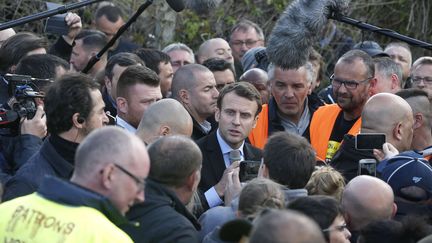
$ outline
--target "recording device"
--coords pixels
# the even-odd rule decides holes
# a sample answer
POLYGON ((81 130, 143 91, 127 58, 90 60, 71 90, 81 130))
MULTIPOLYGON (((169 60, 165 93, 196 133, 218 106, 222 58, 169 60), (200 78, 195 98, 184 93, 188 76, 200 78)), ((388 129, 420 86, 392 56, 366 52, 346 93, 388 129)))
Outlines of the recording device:
POLYGON ((383 145, 386 141, 386 137, 385 134, 381 133, 361 133, 355 136, 355 148, 358 150, 368 150, 379 149, 383 149, 383 145))
POLYGON ((261 165, 261 161, 256 161, 246 160, 240 162, 240 169, 239 176, 240 182, 243 182, 251 180, 257 177, 258 175, 259 169, 261 165))
MULTIPOLYGON (((45 24, 45 27, 44 32, 59 35, 67 35, 69 31, 69 27, 66 22, 65 20, 66 14, 58 14, 48 18, 45 24)), ((54 3, 50 2, 46 2, 47 9, 50 10, 56 9, 62 6, 61 4, 54 3)))
POLYGON ((376 160, 374 159, 361 159, 360 161, 359 159, 358 171, 358 175, 365 175, 376 176, 376 160))

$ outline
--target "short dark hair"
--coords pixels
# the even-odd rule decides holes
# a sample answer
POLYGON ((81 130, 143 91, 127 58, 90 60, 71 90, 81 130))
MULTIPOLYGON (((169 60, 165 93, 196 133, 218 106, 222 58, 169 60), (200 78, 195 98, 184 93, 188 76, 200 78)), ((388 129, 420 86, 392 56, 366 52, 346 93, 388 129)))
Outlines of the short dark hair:
POLYGON ((423 96, 429 99, 428 92, 422 89, 414 88, 410 88, 408 89, 404 89, 400 90, 397 92, 395 94, 406 100, 406 99, 414 97, 421 97, 423 96))
POLYGON ((45 79, 56 79, 56 71, 57 67, 61 67, 68 71, 70 65, 63 59, 57 56, 49 54, 37 54, 33 55, 27 56, 20 60, 17 66, 15 73, 23 75, 28 75, 34 78, 45 79))
POLYGON ((106 5, 101 7, 96 10, 96 20, 104 16, 111 22, 114 23, 118 21, 122 16, 123 15, 121 10, 119 7, 112 5, 106 5))
POLYGON ((246 31, 250 28, 256 29, 255 30, 259 38, 264 41, 265 37, 262 29, 259 25, 251 21, 246 19, 242 19, 233 26, 231 30, 231 34, 236 31, 238 30, 242 31, 246 31))
POLYGON ((225 60, 220 58, 211 58, 206 60, 201 64, 205 66, 212 72, 221 71, 230 70, 233 74, 235 77, 235 72, 233 67, 232 64, 225 60))
POLYGON ((263 155, 264 164, 265 164, 269 172, 269 177, 280 184, 284 185, 291 189, 297 189, 304 188, 310 178, 316 164, 315 154, 313 149, 307 140, 299 135, 285 132, 278 132, 270 136, 264 148, 263 155))
POLYGON ((77 35, 75 38, 75 41, 80 40, 82 40, 82 44, 83 48, 87 50, 96 49, 101 50, 108 42, 107 36, 102 32, 97 30, 81 30, 77 35))
POLYGON ((41 48, 46 48, 48 45, 46 39, 39 37, 32 33, 28 32, 21 32, 23 33, 18 33, 4 41, 0 49, 0 72, 4 73, 9 72, 11 67, 16 64, 31 51, 41 48))
POLYGON ((115 65, 120 65, 118 66, 125 67, 140 64, 144 66, 145 65, 143 61, 135 54, 126 52, 120 52, 110 57, 105 68, 105 76, 106 76, 111 80, 113 76, 113 69, 115 65))
POLYGON ((261 112, 262 108, 262 102, 260 94, 258 90, 251 84, 247 82, 238 82, 226 85, 220 92, 217 101, 217 106, 220 110, 222 107, 222 103, 224 98, 227 93, 233 92, 237 95, 241 97, 245 98, 251 101, 255 101, 257 104, 258 108, 255 115, 256 116, 261 112))
MULTIPOLYGON (((339 202, 335 199, 333 197, 321 195, 312 195, 314 196, 302 197, 298 198, 289 203, 288 209, 299 211, 312 219, 319 225, 322 230, 329 228, 331 224, 332 224, 336 217, 343 215, 343 211, 341 206, 339 202)), ((329 240, 329 236, 328 232, 323 232, 325 237, 328 242, 329 240)))
POLYGON ((359 59, 364 63, 366 70, 366 74, 367 78, 372 77, 374 77, 375 73, 375 66, 373 60, 373 59, 370 55, 365 52, 361 50, 354 49, 349 51, 342 55, 337 62, 341 62, 350 64, 354 63, 355 60, 359 59))
POLYGON ((120 76, 117 85, 117 97, 128 97, 128 88, 136 84, 144 84, 152 87, 156 87, 160 85, 160 80, 157 74, 152 70, 144 66, 134 65, 135 66, 130 66, 126 68, 124 72, 120 76))
POLYGON ((183 186, 190 175, 201 168, 202 160, 202 155, 200 149, 193 140, 185 136, 173 135, 175 136, 166 136, 157 140, 148 147, 148 151, 151 163, 149 177, 150 178, 160 183, 168 186, 179 187, 183 186))
POLYGON ((95 82, 92 81, 92 78, 84 74, 78 73, 73 73, 64 75, 50 86, 45 97, 44 107, 47 119, 47 129, 50 134, 58 134, 69 130, 73 126, 72 117, 75 113, 79 113, 84 119, 88 118, 94 105, 90 92, 99 89, 99 85, 95 82))
POLYGON ((166 64, 170 63, 171 59, 169 55, 161 51, 153 49, 142 48, 135 51, 135 53, 143 60, 147 67, 154 71, 158 74, 160 73, 159 66, 160 62, 166 64))

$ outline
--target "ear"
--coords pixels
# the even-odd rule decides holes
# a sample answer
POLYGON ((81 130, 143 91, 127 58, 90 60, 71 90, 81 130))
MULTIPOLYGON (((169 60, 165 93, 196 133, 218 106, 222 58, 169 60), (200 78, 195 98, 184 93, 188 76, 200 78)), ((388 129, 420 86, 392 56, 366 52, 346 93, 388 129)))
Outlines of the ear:
POLYGON ((111 94, 112 87, 112 83, 110 79, 106 76, 104 76, 104 80, 105 86, 108 91, 109 94, 111 94))
POLYGON ((219 122, 221 114, 221 112, 219 108, 216 108, 215 114, 215 118, 216 122, 219 122))
POLYGON ((400 122, 398 123, 397 123, 393 130, 393 136, 399 141, 403 140, 402 139, 402 123, 400 122))
POLYGON ((269 171, 267 167, 263 162, 262 165, 259 170, 260 170, 259 174, 264 178, 269 178, 269 171))
POLYGON ((187 177, 185 186, 189 191, 193 191, 195 190, 195 186, 197 183, 196 184, 197 178, 197 172, 196 170, 193 172, 187 177))
POLYGON ((182 88, 179 92, 179 94, 178 94, 180 98, 182 103, 185 104, 189 104, 189 98, 190 100, 189 92, 187 90, 183 89, 182 88))
POLYGON ((416 113, 414 116, 414 122, 413 129, 416 129, 422 126, 424 122, 423 120, 423 116, 422 113, 416 113))
POLYGON ((128 104, 126 98, 122 97, 117 97, 116 100, 117 107, 118 111, 119 111, 124 114, 126 114, 128 111, 128 104))
POLYGON ((100 171, 101 175, 101 183, 103 187, 107 189, 111 189, 113 186, 116 180, 115 180, 113 172, 114 171, 114 167, 112 164, 108 164, 100 171))
POLYGON ((392 213, 392 218, 396 215, 397 211, 397 206, 394 202, 393 204, 392 213))
POLYGON ((392 74, 391 77, 391 81, 392 81, 391 85, 391 89, 394 90, 397 88, 401 88, 400 85, 400 81, 397 75, 396 74, 392 74))
POLYGON ((79 113, 74 113, 72 117, 72 125, 78 129, 82 129, 85 123, 85 121, 80 123, 81 122, 78 122, 80 115, 79 113))
POLYGON ((162 136, 166 136, 170 134, 171 132, 171 131, 170 127, 166 125, 161 125, 163 126, 160 126, 158 135, 162 136))

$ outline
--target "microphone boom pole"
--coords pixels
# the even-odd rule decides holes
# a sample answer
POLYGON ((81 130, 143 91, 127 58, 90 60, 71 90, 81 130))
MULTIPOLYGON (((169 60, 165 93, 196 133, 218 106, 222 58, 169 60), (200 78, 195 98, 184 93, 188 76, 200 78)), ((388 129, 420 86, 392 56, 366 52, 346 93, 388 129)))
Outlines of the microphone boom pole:
POLYGON ((82 73, 86 73, 93 67, 96 62, 98 62, 105 52, 112 46, 113 46, 116 41, 129 27, 132 23, 136 21, 138 17, 142 14, 142 12, 150 6, 153 2, 153 0, 148 0, 143 4, 142 4, 132 17, 122 26, 112 38, 104 47, 102 50, 100 50, 98 54, 92 57, 86 66, 82 71, 82 73))
POLYGON ((49 10, 43 12, 28 16, 24 17, 1 24, 0 25, 0 31, 6 29, 31 22, 37 20, 53 16, 58 14, 62 14, 74 9, 80 8, 91 4, 103 1, 104 0, 90 0, 86 1, 76 3, 68 4, 59 7, 55 9, 49 10))
POLYGON ((388 29, 382 28, 357 20, 348 17, 341 14, 341 13, 334 11, 332 11, 328 17, 328 18, 336 20, 356 27, 360 29, 365 30, 383 35, 392 38, 402 41, 414 46, 420 47, 425 49, 432 50, 432 44, 412 38, 401 34, 395 31, 388 29))

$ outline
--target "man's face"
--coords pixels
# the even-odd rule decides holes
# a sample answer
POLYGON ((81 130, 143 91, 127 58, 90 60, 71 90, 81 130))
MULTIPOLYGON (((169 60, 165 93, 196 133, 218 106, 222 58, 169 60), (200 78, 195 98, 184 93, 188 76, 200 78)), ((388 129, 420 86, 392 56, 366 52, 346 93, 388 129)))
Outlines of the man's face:
POLYGON ((236 149, 240 147, 243 142, 248 136, 251 130, 255 127, 257 118, 256 111, 257 113, 258 107, 256 101, 252 101, 245 98, 239 96, 232 91, 224 96, 221 104, 221 108, 216 110, 215 118, 219 123, 219 131, 221 136, 231 147, 236 149))
POLYGON ((174 74, 177 70, 177 69, 185 65, 194 63, 193 55, 192 57, 187 51, 181 50, 177 50, 166 53, 170 56, 171 60, 171 63, 174 74))
POLYGON ((216 84, 215 79, 213 75, 209 70, 205 72, 200 72, 194 73, 197 81, 193 88, 188 89, 188 103, 187 105, 192 116, 198 116, 198 119, 206 119, 214 114, 216 110, 217 106, 217 100, 219 93, 216 88, 216 84))
POLYGON ((395 62, 401 65, 403 73, 403 77, 404 79, 408 78, 411 66, 412 61, 412 57, 410 52, 406 49, 402 47, 398 46, 391 46, 387 48, 386 48, 384 52, 388 54, 395 62))
POLYGON ((289 118, 299 118, 303 112, 304 108, 305 101, 309 91, 311 84, 307 80, 307 76, 306 71, 304 67, 297 69, 283 70, 278 67, 276 67, 274 72, 274 76, 272 80, 270 80, 271 84, 271 91, 274 98, 277 104, 278 109, 281 114, 289 118))
POLYGON ((341 85, 337 88, 333 83, 333 94, 337 103, 341 108, 343 110, 349 112, 362 108, 367 100, 369 95, 370 84, 369 83, 368 78, 372 78, 367 76, 366 68, 363 62, 359 58, 351 64, 343 62, 338 62, 335 67, 334 72, 334 79, 341 81, 347 81, 354 82, 358 84, 356 88, 352 89, 347 89, 345 85, 341 85))
POLYGON ((223 71, 214 71, 213 74, 215 78, 216 83, 216 87, 219 92, 225 85, 230 84, 235 82, 235 78, 233 73, 231 70, 227 69, 223 71))
POLYGON ((173 75, 173 70, 170 62, 167 63, 161 62, 159 65, 159 69, 160 73, 158 75, 160 79, 160 84, 161 90, 163 97, 169 97, 171 94, 171 86, 173 75))
MULTIPOLYGON (((136 203, 140 203, 144 202, 144 185, 140 183, 117 167, 113 166, 113 174, 114 172, 116 181, 108 197, 115 207, 124 215, 136 203)), ((132 145, 130 149, 130 157, 128 161, 116 162, 136 178, 143 182, 148 176, 150 165, 150 160, 147 152, 142 142, 137 139, 133 139, 132 145)))
POLYGON ((241 61, 242 58, 245 53, 250 49, 256 47, 262 46, 264 45, 264 41, 260 39, 254 28, 249 28, 245 31, 241 30, 238 29, 231 34, 230 43, 230 45, 232 49, 233 56, 236 61, 241 61))
POLYGON ((92 109, 90 113, 83 124, 83 129, 85 137, 87 135, 94 130, 102 127, 108 124, 109 120, 105 113, 104 108, 105 108, 105 104, 102 98, 101 92, 98 90, 92 90, 90 93, 92 100, 93 105, 92 109))
POLYGON ((145 84, 136 84, 128 88, 128 97, 125 97, 127 101, 127 105, 126 109, 125 120, 131 125, 136 128, 137 128, 145 110, 153 103, 163 98, 161 93, 160 86, 154 87, 149 86, 145 84))
POLYGON ((423 89, 429 93, 430 94, 432 94, 432 65, 426 64, 422 64, 424 65, 418 65, 413 69, 411 73, 411 77, 412 83, 415 88, 423 89))
POLYGON ((70 59, 71 70, 74 71, 78 72, 84 69, 91 58, 92 56, 90 51, 83 48, 83 44, 82 40, 76 40, 75 43, 74 47, 73 47, 70 59))
POLYGON ((110 41, 124 23, 123 19, 121 18, 120 18, 115 22, 111 22, 107 19, 105 15, 103 15, 103 16, 96 20, 95 23, 96 29, 106 34, 108 42, 109 41, 110 41))
POLYGON ((218 58, 223 59, 230 63, 234 62, 232 54, 231 48, 228 43, 224 40, 220 38, 216 38, 218 39, 211 40, 206 49, 206 53, 203 54, 201 62, 203 62, 208 59, 213 58, 218 58))

